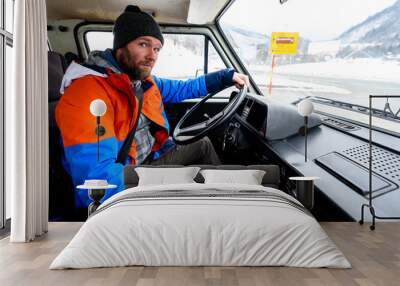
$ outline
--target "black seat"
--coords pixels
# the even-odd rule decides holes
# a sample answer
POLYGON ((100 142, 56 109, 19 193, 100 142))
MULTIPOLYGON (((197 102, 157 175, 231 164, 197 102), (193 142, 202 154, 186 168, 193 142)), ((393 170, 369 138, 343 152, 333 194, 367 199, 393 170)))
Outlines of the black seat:
POLYGON ((63 168, 61 159, 62 157, 63 151, 60 144, 60 132, 56 124, 55 117, 55 108, 61 96, 60 92, 59 92, 63 76, 65 72, 66 66, 64 58, 60 54, 50 51, 48 53, 48 95, 49 117, 49 221, 68 221, 75 220, 74 199, 74 188, 70 176, 63 168))

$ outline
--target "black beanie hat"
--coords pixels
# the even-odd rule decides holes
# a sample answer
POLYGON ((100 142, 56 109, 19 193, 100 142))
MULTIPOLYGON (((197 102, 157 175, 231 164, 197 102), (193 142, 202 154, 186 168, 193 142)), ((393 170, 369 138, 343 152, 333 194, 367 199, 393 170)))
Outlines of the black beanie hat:
POLYGON ((123 47, 131 41, 139 37, 144 36, 151 36, 156 38, 160 40, 163 45, 164 40, 159 26, 151 16, 145 12, 142 12, 138 6, 128 5, 125 9, 123 13, 116 19, 113 30, 114 35, 113 50, 123 47))

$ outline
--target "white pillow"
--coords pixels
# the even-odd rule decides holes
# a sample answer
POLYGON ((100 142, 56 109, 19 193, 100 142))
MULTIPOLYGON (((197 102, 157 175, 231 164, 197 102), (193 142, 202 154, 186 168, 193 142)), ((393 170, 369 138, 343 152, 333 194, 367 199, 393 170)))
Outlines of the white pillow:
POLYGON ((205 183, 227 183, 244 184, 257 185, 261 185, 264 176, 266 172, 261 170, 225 170, 209 169, 199 171, 205 180, 205 183))
POLYGON ((154 168, 138 167, 134 169, 137 173, 139 178, 138 186, 154 185, 177 184, 191 183, 195 183, 194 179, 201 168, 197 167, 190 167, 168 168, 154 168))

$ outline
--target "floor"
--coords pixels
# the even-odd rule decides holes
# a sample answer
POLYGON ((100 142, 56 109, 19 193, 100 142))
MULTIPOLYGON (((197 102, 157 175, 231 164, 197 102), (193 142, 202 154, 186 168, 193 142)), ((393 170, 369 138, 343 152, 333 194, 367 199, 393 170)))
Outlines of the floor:
POLYGON ((130 285, 143 286, 164 285, 168 286, 191 285, 247 285, 253 285, 257 286, 266 285, 344 285, 348 286, 355 285, 367 286, 374 285, 400 285, 399 275, 400 271, 400 223, 388 222, 378 222, 376 231, 370 231, 368 225, 361 226, 356 223, 340 222, 336 223, 321 223, 322 226, 352 264, 353 268, 348 270, 334 269, 312 269, 281 267, 137 267, 107 268, 83 270, 48 270, 48 266, 55 257, 66 245, 79 228, 82 223, 50 223, 49 233, 31 243, 10 244, 8 238, 0 240, 0 286, 13 285, 69 285, 130 285))

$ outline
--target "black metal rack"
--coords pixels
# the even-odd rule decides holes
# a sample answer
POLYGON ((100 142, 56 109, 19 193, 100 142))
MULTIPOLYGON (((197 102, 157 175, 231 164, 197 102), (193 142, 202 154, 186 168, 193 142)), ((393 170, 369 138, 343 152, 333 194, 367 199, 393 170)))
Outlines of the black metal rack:
MULTIPOLYGON (((400 95, 369 95, 369 203, 367 204, 363 204, 361 208, 361 220, 358 222, 362 225, 364 222, 364 211, 365 207, 369 208, 370 212, 372 216, 372 225, 370 225, 370 230, 375 230, 375 219, 383 219, 381 220, 390 219, 400 219, 400 217, 384 217, 376 215, 375 210, 372 204, 372 172, 373 174, 372 166, 373 168, 372 162, 373 158, 372 153, 372 99, 375 98, 387 98, 385 99, 394 98, 400 98, 400 95)), ((396 117, 398 113, 397 111, 396 115, 396 117)))

